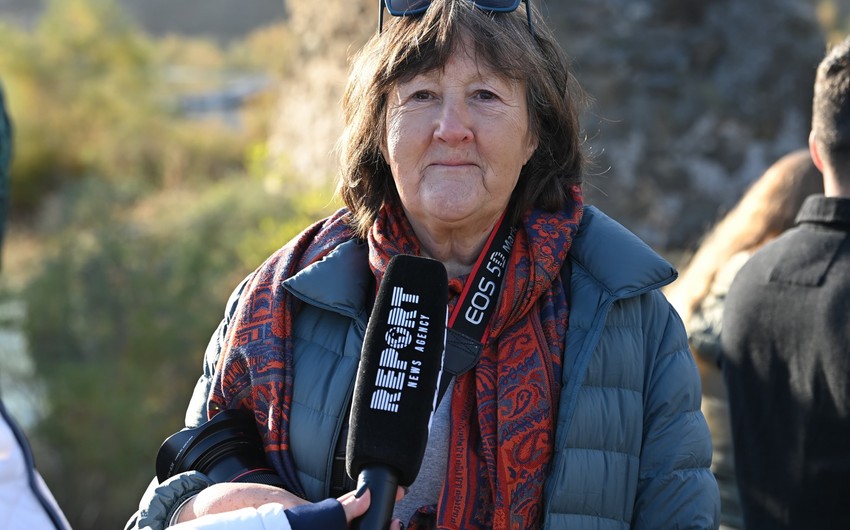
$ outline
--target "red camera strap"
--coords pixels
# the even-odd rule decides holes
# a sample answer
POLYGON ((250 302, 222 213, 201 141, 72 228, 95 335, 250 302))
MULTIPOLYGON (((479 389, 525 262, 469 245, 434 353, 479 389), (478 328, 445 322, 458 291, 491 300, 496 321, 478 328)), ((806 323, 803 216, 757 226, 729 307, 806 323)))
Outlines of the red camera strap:
POLYGON ((453 377, 463 374, 476 365, 482 352, 488 329, 500 295, 509 257, 515 239, 517 228, 508 224, 504 213, 487 241, 467 280, 448 322, 443 372, 450 377, 441 377, 440 400, 453 377))
POLYGON ((504 214, 492 232, 472 270, 448 323, 449 327, 471 338, 483 343, 493 313, 496 307, 507 265, 516 234, 516 228, 507 223, 504 214))

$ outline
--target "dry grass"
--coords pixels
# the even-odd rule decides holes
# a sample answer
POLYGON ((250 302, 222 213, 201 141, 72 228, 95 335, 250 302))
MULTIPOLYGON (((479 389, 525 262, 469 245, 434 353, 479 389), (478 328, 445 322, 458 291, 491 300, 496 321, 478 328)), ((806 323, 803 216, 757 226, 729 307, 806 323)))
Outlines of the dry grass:
POLYGON ((24 286, 38 269, 38 265, 42 262, 45 251, 44 238, 38 237, 33 230, 19 223, 14 223, 6 226, 7 230, 3 241, 2 256, 2 274, 0 274, 0 285, 16 291, 24 286))

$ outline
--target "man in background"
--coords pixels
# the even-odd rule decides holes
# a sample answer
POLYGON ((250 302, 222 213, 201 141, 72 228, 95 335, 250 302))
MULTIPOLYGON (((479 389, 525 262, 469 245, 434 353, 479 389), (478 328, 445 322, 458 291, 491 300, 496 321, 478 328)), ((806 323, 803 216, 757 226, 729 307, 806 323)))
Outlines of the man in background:
POLYGON ((722 337, 724 377, 728 387, 735 460, 745 526, 748 530, 804 528, 850 528, 850 510, 847 493, 850 482, 850 37, 829 52, 818 67, 815 84, 812 127, 809 143, 812 160, 823 174, 825 195, 810 196, 799 211, 795 226, 754 254, 736 276, 728 294, 724 312, 722 337))
MULTIPOLYGON (((4 530, 66 530, 71 528, 48 488, 35 468, 31 450, 24 434, 15 423, 0 399, 0 527, 4 530)), ((9 169, 12 153, 12 132, 11 123, 6 112, 2 87, 0 84, 0 246, 3 236, 8 207, 9 169)))

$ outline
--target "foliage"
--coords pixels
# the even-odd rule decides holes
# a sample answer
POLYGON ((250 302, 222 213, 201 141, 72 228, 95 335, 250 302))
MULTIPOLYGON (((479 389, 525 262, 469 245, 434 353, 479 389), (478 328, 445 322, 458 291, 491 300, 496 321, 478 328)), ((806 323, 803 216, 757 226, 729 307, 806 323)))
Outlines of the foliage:
POLYGON ((242 176, 224 180, 201 191, 177 190, 133 203, 136 194, 122 185, 106 185, 93 178, 79 182, 68 196, 68 206, 62 214, 70 223, 50 239, 54 249, 23 295, 29 312, 25 327, 37 373, 45 379, 50 411, 34 433, 43 474, 76 528, 118 528, 133 511, 153 472, 154 455, 162 440, 181 426, 188 398, 200 372, 204 346, 221 317, 227 297, 238 281, 263 259, 258 252, 278 248, 297 231, 326 213, 327 204, 305 202, 291 194, 269 193, 262 180, 242 176))
MULTIPOLYGON (((269 177, 264 144, 276 99, 273 89, 257 92, 239 109, 237 128, 218 120, 187 118, 181 106, 186 97, 224 89, 233 76, 267 79, 269 88, 287 74, 292 40, 285 26, 268 26, 225 49, 208 40, 171 37, 155 40, 138 30, 113 0, 48 0, 46 11, 32 31, 0 24, 0 71, 16 133, 11 195, 14 224, 29 234, 26 244, 43 248, 39 263, 12 261, 26 272, 4 269, 2 279, 23 278, 6 297, 20 297, 27 312, 21 325, 45 404, 40 421, 29 432, 39 467, 75 529, 120 528, 133 511, 153 472, 154 457, 161 441, 181 426, 188 397, 199 374, 204 347, 221 316, 226 299, 239 280, 294 234, 329 211, 329 189, 316 189, 286 173, 269 177)), ((16 252, 20 236, 8 238, 6 252, 16 252)))
POLYGON ((8 94, 8 103, 16 131, 16 151, 12 171, 12 209, 18 216, 34 213, 45 197, 88 175, 95 174, 105 180, 130 179, 152 190, 182 184, 190 180, 219 178, 240 167, 242 155, 250 140, 216 123, 176 120, 177 96, 170 89, 156 44, 137 30, 112 0, 50 0, 46 12, 32 32, 0 24, 0 69, 8 94))
POLYGON ((284 78, 292 74, 291 67, 293 61, 289 60, 295 52, 297 39, 287 24, 275 24, 260 28, 248 35, 244 41, 237 41, 233 43, 228 51, 228 63, 234 66, 251 69, 260 69, 279 78, 284 78))

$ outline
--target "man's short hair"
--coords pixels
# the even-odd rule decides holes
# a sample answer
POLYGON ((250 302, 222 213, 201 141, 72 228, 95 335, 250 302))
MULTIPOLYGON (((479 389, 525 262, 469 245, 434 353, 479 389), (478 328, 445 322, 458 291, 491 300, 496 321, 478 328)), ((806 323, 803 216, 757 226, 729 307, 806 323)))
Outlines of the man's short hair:
POLYGON ((850 180, 850 38, 849 36, 829 51, 818 67, 814 89, 812 130, 815 134, 815 140, 822 159, 833 167, 841 178, 850 180))

